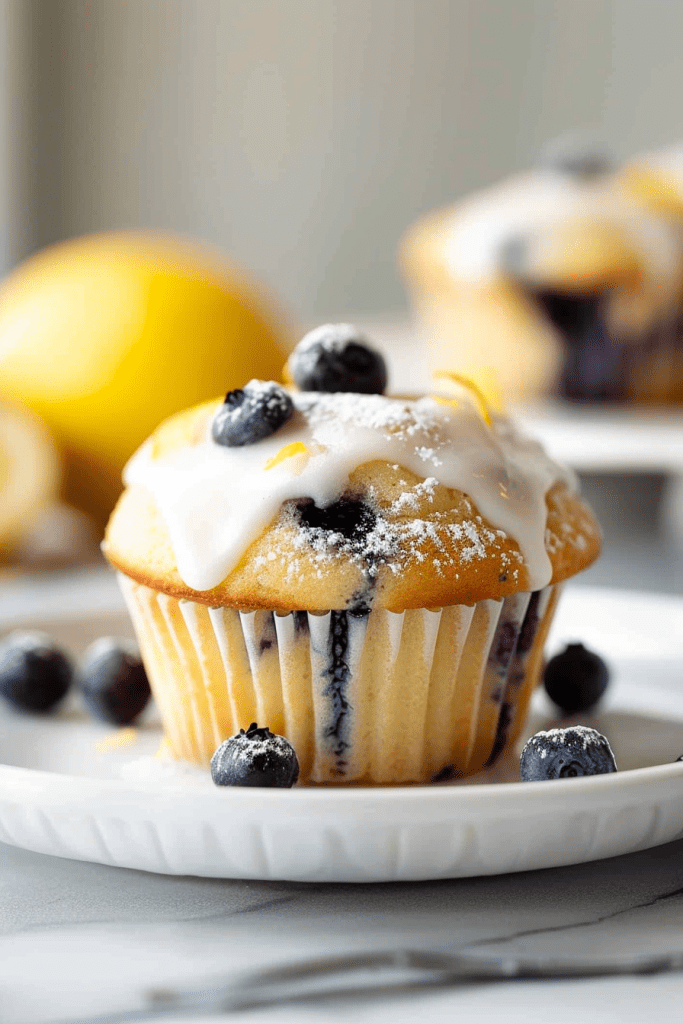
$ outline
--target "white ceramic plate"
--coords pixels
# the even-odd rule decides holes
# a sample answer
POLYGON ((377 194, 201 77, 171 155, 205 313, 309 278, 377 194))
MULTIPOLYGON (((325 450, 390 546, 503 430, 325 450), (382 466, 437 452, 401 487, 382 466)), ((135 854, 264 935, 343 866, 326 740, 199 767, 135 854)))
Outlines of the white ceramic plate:
MULTIPOLYGON (((515 783, 515 759, 459 784, 424 787, 268 790, 215 788, 204 771, 167 767, 153 756, 161 738, 152 714, 127 747, 111 747, 112 730, 91 722, 73 705, 57 717, 37 718, 2 711, 0 726, 0 840, 47 854, 173 874, 308 881, 386 881, 442 878, 518 871, 587 861, 651 847, 683 836, 683 763, 672 763, 683 750, 683 599, 575 587, 565 594, 549 644, 551 652, 567 640, 579 639, 603 653, 612 666, 614 680, 603 709, 591 723, 610 737, 621 772, 606 776, 530 784, 515 783)), ((105 632, 130 630, 121 615, 92 615, 41 624, 74 648, 105 632)), ((553 713, 539 692, 528 732, 549 725, 553 713)))

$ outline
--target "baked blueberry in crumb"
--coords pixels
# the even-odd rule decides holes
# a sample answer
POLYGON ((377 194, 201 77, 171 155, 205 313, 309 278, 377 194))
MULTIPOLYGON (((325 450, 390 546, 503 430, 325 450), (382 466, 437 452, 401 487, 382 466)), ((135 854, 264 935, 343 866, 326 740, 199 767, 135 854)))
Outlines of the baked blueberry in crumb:
POLYGON ((284 737, 271 733, 267 727, 260 728, 253 722, 247 730, 241 729, 238 734, 224 741, 216 750, 211 760, 211 773, 214 783, 219 786, 290 788, 297 782, 299 775, 299 763, 293 747, 284 737))
POLYGON ((29 631, 15 631, 4 638, 0 645, 0 694, 16 709, 40 713, 49 711, 67 694, 75 672, 72 662, 62 649, 45 633, 29 631))
POLYGON ((580 643, 571 643, 564 650, 550 659, 545 669, 543 679, 546 691, 553 702, 564 711, 570 714, 587 711, 595 706, 604 694, 609 681, 609 671, 604 661, 596 654, 580 643))
POLYGON ((228 392, 223 404, 215 415, 212 426, 212 439, 218 444, 229 447, 238 447, 253 444, 273 434, 290 419, 294 411, 294 406, 290 395, 278 384, 272 381, 251 380, 244 388, 228 392))
POLYGON ((144 667, 134 644, 128 641, 111 637, 103 637, 94 642, 85 652, 79 670, 79 681, 86 704, 91 713, 100 720, 117 725, 128 725, 143 711, 151 696, 150 688, 144 667))
POLYGON ((522 781, 541 781, 617 772, 617 768, 612 750, 606 737, 594 729, 583 726, 538 732, 527 741, 520 756, 520 772, 522 781))
POLYGON ((387 383, 387 373, 385 361, 381 354, 372 347, 354 326, 347 324, 327 324, 312 330, 299 343, 289 358, 288 368, 295 383, 302 391, 335 392, 351 392, 367 394, 383 394, 387 383))
POLYGON ((377 515, 371 507, 361 499, 350 497, 343 497, 322 508, 316 505, 312 499, 303 499, 297 503, 298 516, 303 527, 310 530, 319 530, 329 534, 337 534, 346 541, 361 543, 374 528, 377 520, 377 515))

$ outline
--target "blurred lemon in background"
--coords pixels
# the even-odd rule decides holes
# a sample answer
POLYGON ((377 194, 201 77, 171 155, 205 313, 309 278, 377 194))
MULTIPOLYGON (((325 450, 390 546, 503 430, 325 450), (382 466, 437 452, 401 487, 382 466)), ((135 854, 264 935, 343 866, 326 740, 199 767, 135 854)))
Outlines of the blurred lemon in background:
POLYGON ((176 411, 246 383, 251 377, 279 378, 289 337, 281 318, 252 280, 211 247, 172 236, 124 232, 83 237, 48 248, 22 264, 0 287, 0 394, 24 402, 43 418, 55 438, 63 456, 65 470, 64 497, 103 525, 121 489, 120 476, 125 461, 161 420, 176 411))

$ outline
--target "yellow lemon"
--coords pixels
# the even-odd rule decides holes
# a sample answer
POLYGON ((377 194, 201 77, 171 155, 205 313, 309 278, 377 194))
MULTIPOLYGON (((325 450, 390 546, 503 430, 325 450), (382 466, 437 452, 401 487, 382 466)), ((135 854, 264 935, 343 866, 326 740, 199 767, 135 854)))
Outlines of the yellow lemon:
POLYGON ((245 274, 212 248, 172 236, 123 232, 79 238, 44 250, 19 267, 0 287, 0 394, 20 400, 36 411, 48 425, 63 453, 65 465, 65 498, 104 522, 121 488, 120 472, 127 458, 161 420, 178 410, 241 385, 251 378, 279 379, 289 336, 281 316, 245 274))

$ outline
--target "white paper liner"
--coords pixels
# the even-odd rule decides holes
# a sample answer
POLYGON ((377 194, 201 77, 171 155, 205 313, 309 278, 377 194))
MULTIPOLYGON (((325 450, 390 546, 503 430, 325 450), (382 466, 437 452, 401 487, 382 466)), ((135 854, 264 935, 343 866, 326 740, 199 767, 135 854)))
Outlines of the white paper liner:
POLYGON ((254 722, 288 738, 298 754, 302 782, 388 784, 428 782, 439 776, 473 774, 498 755, 519 731, 541 666, 542 649, 557 595, 557 588, 438 610, 412 609, 399 614, 379 609, 359 617, 346 612, 280 614, 270 611, 240 611, 172 598, 119 575, 170 746, 175 756, 206 766, 219 743, 254 722))

